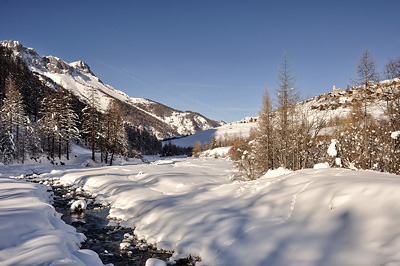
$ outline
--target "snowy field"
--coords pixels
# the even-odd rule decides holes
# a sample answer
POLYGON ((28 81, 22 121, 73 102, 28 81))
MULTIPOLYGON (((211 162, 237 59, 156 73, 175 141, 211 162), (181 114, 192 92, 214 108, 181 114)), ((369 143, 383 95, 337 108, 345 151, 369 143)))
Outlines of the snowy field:
MULTIPOLYGON (((329 168, 308 169, 294 172, 280 169, 268 173, 257 181, 242 182, 232 181, 231 177, 236 171, 231 161, 211 158, 169 158, 148 164, 133 162, 110 167, 84 167, 85 163, 74 166, 41 166, 49 173, 41 175, 46 178, 59 178, 63 184, 81 187, 97 196, 96 201, 111 206, 110 215, 121 220, 123 225, 135 228, 134 233, 140 238, 156 244, 160 248, 174 251, 171 261, 191 255, 201 257, 200 265, 363 265, 400 265, 400 204, 400 180, 399 176, 368 171, 357 171, 329 168)), ((46 191, 47 187, 9 178, 12 172, 19 174, 33 167, 0 166, 0 265, 97 265, 101 263, 92 251, 78 249, 80 243, 85 237, 63 223, 50 205, 46 191)))
MULTIPOLYGON (((399 222, 400 212, 399 197, 400 181, 398 176, 368 171, 353 171, 341 169, 310 169, 293 172, 282 170, 273 171, 257 181, 245 182, 233 182, 229 179, 235 171, 231 161, 208 158, 181 158, 161 160, 148 164, 135 164, 106 167, 80 167, 53 172, 43 176, 50 178, 60 178, 64 184, 80 186, 96 195, 98 202, 111 205, 111 216, 121 219, 123 225, 134 227, 136 235, 161 248, 175 251, 173 260, 192 255, 200 256, 202 260, 198 265, 400 265, 400 229, 399 222)), ((44 187, 10 179, 2 175, 1 179, 1 238, 0 265, 33 265, 32 259, 54 260, 56 266, 73 261, 85 263, 85 255, 93 260, 89 251, 77 251, 77 244, 83 237, 57 219, 53 208, 46 203, 44 187)))

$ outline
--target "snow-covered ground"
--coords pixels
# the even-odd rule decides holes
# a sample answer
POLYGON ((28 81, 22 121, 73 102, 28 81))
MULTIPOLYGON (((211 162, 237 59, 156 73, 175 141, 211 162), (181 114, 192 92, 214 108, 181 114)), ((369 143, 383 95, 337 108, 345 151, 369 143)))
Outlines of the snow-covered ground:
MULTIPOLYGON (((58 215, 50 205, 46 186, 15 179, 23 173, 44 172, 43 178, 59 178, 62 183, 80 187, 97 196, 96 201, 111 206, 110 215, 122 220, 121 225, 135 228, 134 233, 140 238, 155 244, 160 248, 174 251, 172 261, 192 255, 201 257, 201 265, 400 265, 400 228, 398 218, 400 214, 400 180, 398 176, 370 171, 351 171, 322 164, 315 168, 293 172, 282 169, 271 171, 258 180, 246 182, 232 181, 231 177, 237 172, 232 162, 226 159, 202 158, 167 158, 161 161, 153 157, 153 163, 125 162, 109 167, 92 164, 86 167, 90 153, 86 150, 74 147, 73 165, 62 165, 41 164, 0 166, 0 265, 97 265, 101 263, 94 252, 77 249, 84 237, 59 219, 58 215)), ((228 148, 221 148, 208 155, 213 157, 227 152, 228 148)), ((152 259, 148 264, 163 263, 152 259)))
POLYGON ((150 164, 141 164, 106 167, 83 168, 79 170, 67 170, 49 174, 48 177, 60 177, 65 184, 80 186, 96 195, 98 202, 111 205, 110 215, 123 220, 122 225, 136 227, 134 232, 138 237, 157 244, 158 248, 173 250, 175 259, 192 255, 200 256, 202 260, 198 265, 400 265, 400 228, 398 222, 400 215, 399 195, 400 183, 398 176, 374 172, 324 168, 310 169, 293 172, 281 169, 270 172, 257 181, 245 182, 233 182, 229 179, 235 171, 231 161, 208 158, 174 158, 156 161, 150 164))
POLYGON ((60 216, 50 204, 46 186, 38 184, 29 183, 25 181, 15 180, 0 174, 0 265, 20 265, 18 266, 29 265, 69 265, 73 266, 82 265, 103 265, 97 254, 90 250, 79 250, 80 243, 85 240, 85 236, 76 232, 76 229, 64 223, 60 218, 60 216))

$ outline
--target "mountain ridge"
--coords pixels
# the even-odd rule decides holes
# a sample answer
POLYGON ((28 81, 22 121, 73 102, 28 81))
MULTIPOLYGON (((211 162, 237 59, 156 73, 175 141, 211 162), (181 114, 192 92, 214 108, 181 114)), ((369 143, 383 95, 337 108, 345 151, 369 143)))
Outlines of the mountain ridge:
POLYGON ((94 89, 99 97, 98 109, 104 112, 107 108, 109 103, 113 98, 118 101, 124 112, 124 119, 142 129, 150 131, 160 139, 167 137, 179 135, 189 135, 204 130, 216 127, 224 124, 224 122, 212 120, 198 113, 189 111, 181 111, 157 102, 147 99, 130 97, 125 93, 112 87, 111 85, 105 84, 92 72, 89 65, 83 61, 77 61, 68 63, 57 57, 53 56, 41 56, 32 48, 24 47, 19 41, 0 41, 0 45, 13 51, 13 55, 21 58, 31 72, 50 87, 60 86, 70 91, 88 104, 92 89, 94 89))

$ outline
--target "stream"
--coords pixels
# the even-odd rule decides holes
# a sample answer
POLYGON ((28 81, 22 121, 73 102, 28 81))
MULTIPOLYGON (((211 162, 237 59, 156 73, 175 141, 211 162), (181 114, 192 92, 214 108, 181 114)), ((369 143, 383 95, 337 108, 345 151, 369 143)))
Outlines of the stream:
MULTIPOLYGON (((75 227, 77 231, 84 234, 87 238, 80 248, 85 249, 90 249, 96 252, 104 264, 112 264, 116 266, 131 265, 144 266, 148 258, 156 258, 165 261, 167 265, 188 266, 194 265, 197 259, 190 258, 169 262, 172 253, 169 251, 159 250, 154 246, 137 239, 134 235, 132 228, 124 228, 119 225, 119 221, 108 218, 110 208, 96 203, 94 197, 86 193, 79 188, 60 186, 57 181, 49 180, 44 182, 52 187, 54 195, 53 198, 53 205, 58 213, 62 214, 62 220, 66 223, 75 227), (87 205, 86 209, 77 211, 71 211, 71 202, 82 199, 86 201, 87 205)), ((38 182, 43 183, 43 181, 38 182)))

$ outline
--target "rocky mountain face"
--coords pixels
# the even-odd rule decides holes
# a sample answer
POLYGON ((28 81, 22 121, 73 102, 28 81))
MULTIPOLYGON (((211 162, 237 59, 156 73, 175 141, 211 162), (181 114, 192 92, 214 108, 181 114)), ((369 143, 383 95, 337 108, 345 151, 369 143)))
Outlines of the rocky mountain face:
POLYGON ((207 118, 198 113, 187 111, 180 111, 151 100, 139 98, 132 98, 123 92, 116 89, 109 85, 103 83, 91 70, 88 64, 82 61, 67 63, 59 58, 52 56, 40 56, 34 49, 25 47, 17 41, 0 41, 0 45, 11 50, 14 56, 19 57, 32 73, 48 86, 53 88, 60 87, 64 88, 72 93, 84 103, 88 103, 93 91, 94 91, 98 100, 98 104, 97 108, 101 111, 105 110, 112 99, 117 100, 124 114, 124 119, 133 125, 151 132, 156 135, 159 139, 172 136, 193 134, 200 131, 216 127, 225 124, 207 118))

